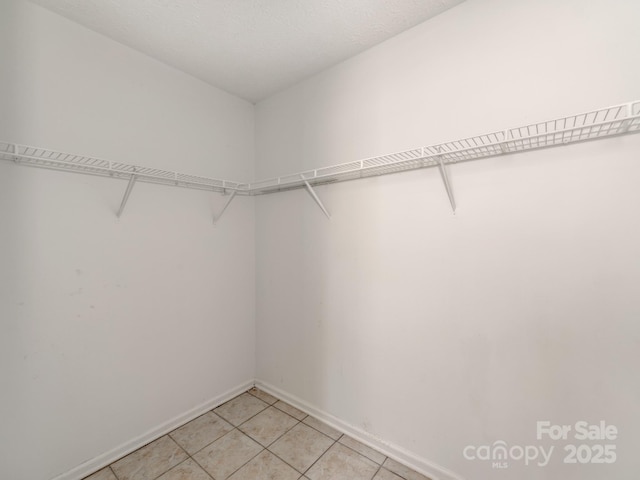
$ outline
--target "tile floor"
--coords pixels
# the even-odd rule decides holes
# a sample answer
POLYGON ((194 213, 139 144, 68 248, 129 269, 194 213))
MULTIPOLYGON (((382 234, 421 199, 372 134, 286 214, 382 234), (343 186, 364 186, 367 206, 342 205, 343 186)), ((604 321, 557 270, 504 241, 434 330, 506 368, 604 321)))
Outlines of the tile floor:
POLYGON ((425 477, 411 470, 267 393, 254 388, 221 405, 88 477, 84 480, 314 480, 429 480, 425 477))

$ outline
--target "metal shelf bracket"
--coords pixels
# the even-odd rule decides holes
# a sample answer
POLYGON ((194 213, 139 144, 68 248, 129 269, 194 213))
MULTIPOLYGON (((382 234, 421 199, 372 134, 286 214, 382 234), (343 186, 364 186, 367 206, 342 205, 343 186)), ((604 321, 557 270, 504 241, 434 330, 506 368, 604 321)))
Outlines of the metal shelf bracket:
POLYGON ((508 141, 509 134, 508 130, 505 130, 503 133, 504 139, 504 143, 500 143, 499 146, 500 149, 502 153, 506 154, 509 153, 509 149, 506 142, 508 141))
POLYGON ((213 224, 215 225, 219 220, 234 198, 237 192, 238 191, 234 190, 226 201, 221 210, 219 214, 213 218, 213 224))
POLYGON ((308 192, 329 220, 331 217, 329 213, 320 199, 307 180, 304 180, 304 183, 308 192))
MULTIPOLYGON (((633 119, 627 119, 622 121, 622 127, 620 131, 621 134, 627 133, 633 122, 633 119)), ((628 117, 632 117, 633 115, 633 104, 629 102, 626 106, 625 110, 627 118, 628 117)))
POLYGON ((131 175, 123 198, 119 209, 117 213, 117 217, 120 218, 123 212, 127 202, 135 183, 137 178, 136 175, 131 175))
POLYGON ((456 210, 456 204, 451 185, 441 156, 437 157, 438 163, 438 168, 443 182, 451 205, 454 215, 456 210))

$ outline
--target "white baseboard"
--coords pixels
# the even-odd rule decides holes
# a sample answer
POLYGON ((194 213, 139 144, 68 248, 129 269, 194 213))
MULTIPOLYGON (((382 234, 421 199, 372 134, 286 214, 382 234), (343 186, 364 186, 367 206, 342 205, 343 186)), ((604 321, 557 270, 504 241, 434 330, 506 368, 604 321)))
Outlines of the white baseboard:
POLYGON ((420 457, 398 446, 380 439, 365 431, 331 415, 300 399, 263 381, 256 380, 255 386, 292 405, 306 413, 326 423, 337 430, 380 452, 398 462, 434 480, 465 480, 461 476, 435 463, 420 457))
POLYGON ((95 472, 143 446, 187 423, 193 419, 222 404, 254 386, 254 381, 250 380, 207 401, 163 423, 141 435, 116 447, 109 451, 77 466, 72 469, 53 478, 52 480, 79 480, 95 472))
POLYGON ((462 477, 435 463, 420 457, 398 446, 380 439, 365 431, 331 415, 300 399, 263 381, 255 380, 250 380, 187 411, 163 423, 141 435, 116 447, 109 451, 77 466, 72 469, 53 478, 52 480, 80 480, 114 462, 132 452, 183 425, 206 412, 213 409, 247 390, 255 385, 261 389, 292 405, 308 414, 321 420, 337 430, 348 435, 406 466, 434 480, 464 480, 462 477))

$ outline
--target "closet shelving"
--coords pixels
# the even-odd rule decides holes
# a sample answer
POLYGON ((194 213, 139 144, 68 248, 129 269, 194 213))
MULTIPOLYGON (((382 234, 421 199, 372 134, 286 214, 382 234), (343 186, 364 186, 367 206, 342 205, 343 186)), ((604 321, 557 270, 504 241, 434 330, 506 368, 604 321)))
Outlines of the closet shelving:
POLYGON ((249 191, 253 194, 261 194, 291 188, 305 187, 305 180, 313 185, 386 174, 445 164, 449 164, 499 155, 564 145, 640 131, 640 101, 609 107, 569 116, 476 136, 346 163, 301 172, 293 174, 255 182, 249 184, 249 191))
POLYGON ((93 175, 124 179, 129 179, 135 176, 137 181, 211 191, 221 192, 237 189, 239 183, 230 181, 170 171, 115 162, 92 157, 61 152, 42 148, 4 142, 0 142, 0 159, 13 161, 21 165, 93 175))
POLYGON ((295 173, 249 183, 243 183, 109 161, 87 156, 64 153, 43 148, 0 142, 0 159, 15 162, 22 165, 130 180, 121 208, 121 212, 135 181, 197 189, 232 194, 224 209, 235 195, 258 195, 299 188, 306 188, 327 215, 328 213, 312 188, 317 185, 382 175, 430 167, 439 167, 454 211, 455 203, 444 166, 460 162, 525 151, 552 147, 640 132, 640 100, 522 126, 452 141, 295 173))

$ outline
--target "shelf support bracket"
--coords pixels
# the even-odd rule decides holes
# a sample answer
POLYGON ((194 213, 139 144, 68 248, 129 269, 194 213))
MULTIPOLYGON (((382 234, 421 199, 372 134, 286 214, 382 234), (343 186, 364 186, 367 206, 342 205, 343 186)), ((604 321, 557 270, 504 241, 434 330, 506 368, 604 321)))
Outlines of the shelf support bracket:
POLYGON ((119 209, 117 213, 117 217, 120 218, 123 212, 127 202, 132 190, 137 178, 136 175, 131 175, 123 198, 119 209))
POLYGON ((454 214, 456 210, 456 204, 455 200, 449 179, 443 162, 442 157, 438 157, 438 162, 439 162, 438 166, 440 174, 442 179, 449 199, 454 214))
POLYGON ((304 183, 308 192, 323 212, 327 217, 328 219, 332 219, 329 213, 320 199, 317 195, 308 181, 304 180, 304 183))
MULTIPOLYGON (((633 120, 626 119, 621 122, 621 128, 619 133, 623 134, 628 132, 633 120)), ((629 103, 626 106, 626 117, 631 117, 632 115, 632 105, 633 104, 629 103)))
POLYGON ((220 212, 217 216, 214 216, 213 222, 214 226, 219 220, 234 198, 237 192, 237 191, 234 190, 226 201, 220 212))
POLYGON ((499 144, 500 149, 503 154, 509 153, 509 149, 506 142, 508 141, 508 130, 505 130, 503 133, 504 138, 504 142, 499 144))

